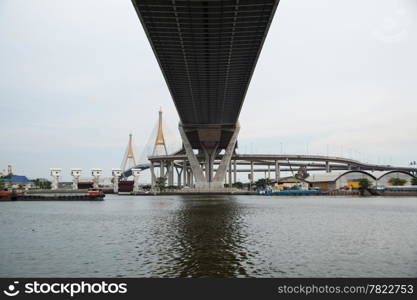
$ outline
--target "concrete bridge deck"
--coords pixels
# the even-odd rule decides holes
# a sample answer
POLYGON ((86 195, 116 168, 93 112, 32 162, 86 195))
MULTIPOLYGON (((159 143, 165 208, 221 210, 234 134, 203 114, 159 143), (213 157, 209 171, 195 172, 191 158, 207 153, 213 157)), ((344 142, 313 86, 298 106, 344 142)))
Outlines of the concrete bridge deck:
MULTIPOLYGON (((359 168, 365 170, 383 171, 398 170, 409 172, 417 172, 417 168, 386 165, 370 164, 347 158, 332 156, 310 155, 267 154, 234 154, 231 159, 232 161, 236 160, 239 165, 249 165, 252 163, 255 165, 275 165, 276 161, 281 166, 295 166, 299 167, 302 166, 309 167, 326 168, 326 166, 343 170, 349 167, 354 168, 359 168), (322 164, 314 162, 323 162, 322 164)), ((183 154, 174 154, 176 155, 158 156, 150 156, 149 159, 152 162, 157 163, 160 161, 182 161, 187 160, 187 155, 183 154)), ((222 155, 218 155, 214 163, 218 164, 223 157, 222 155)))

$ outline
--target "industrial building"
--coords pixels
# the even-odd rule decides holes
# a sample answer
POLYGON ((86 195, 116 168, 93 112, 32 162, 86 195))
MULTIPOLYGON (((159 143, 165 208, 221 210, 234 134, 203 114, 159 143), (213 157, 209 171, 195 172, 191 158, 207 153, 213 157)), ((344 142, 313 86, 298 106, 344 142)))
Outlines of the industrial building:
POLYGON ((350 171, 332 172, 328 173, 312 174, 304 180, 309 183, 311 189, 319 189, 323 191, 327 191, 341 189, 354 189, 359 188, 359 179, 368 179, 372 186, 391 186, 389 182, 391 178, 399 178, 406 181, 405 185, 411 185, 411 180, 414 176, 404 171, 383 171, 369 172, 357 170, 350 171))
POLYGON ((3 178, 2 181, 4 182, 5 186, 5 187, 12 188, 21 188, 28 189, 32 187, 34 183, 25 176, 13 175, 9 178, 3 178))
POLYGON ((368 172, 373 175, 377 181, 377 185, 380 186, 391 186, 390 180, 394 178, 399 179, 405 180, 405 185, 411 185, 411 181, 414 176, 407 172, 406 172, 399 170, 395 170, 391 171, 382 171, 368 172))
POLYGON ((368 179, 372 185, 376 185, 376 181, 374 177, 368 173, 364 171, 353 171, 331 172, 329 173, 313 174, 305 179, 310 185, 311 188, 315 189, 319 189, 325 191, 334 190, 344 188, 358 188, 358 180, 364 178, 368 179))

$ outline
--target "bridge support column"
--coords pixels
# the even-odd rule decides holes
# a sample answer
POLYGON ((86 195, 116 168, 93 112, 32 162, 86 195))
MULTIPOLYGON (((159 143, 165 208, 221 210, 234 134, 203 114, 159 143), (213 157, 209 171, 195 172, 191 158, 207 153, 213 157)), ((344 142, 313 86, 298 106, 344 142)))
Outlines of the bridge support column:
POLYGON ((132 170, 132 174, 134 178, 133 191, 135 193, 139 191, 139 181, 140 171, 142 170, 138 169, 130 169, 132 170))
POLYGON ((183 169, 180 169, 176 167, 175 168, 177 175, 177 185, 179 189, 181 186, 181 181, 183 169))
POLYGON ((213 147, 209 149, 202 145, 203 150, 205 158, 205 175, 206 181, 211 182, 213 179, 214 160, 218 153, 218 146, 216 145, 213 147))
POLYGON ((171 161, 167 164, 168 172, 167 170, 168 174, 168 186, 173 186, 174 184, 174 166, 173 161, 171 161))
POLYGON ((190 166, 191 169, 196 179, 196 181, 198 188, 202 187, 206 181, 206 179, 200 166, 200 164, 198 160, 196 155, 194 153, 191 145, 181 124, 180 123, 179 128, 179 129, 183 144, 190 166))
POLYGON ((164 162, 162 161, 160 161, 160 172, 159 177, 163 177, 165 176, 164 171, 164 162))
POLYGON ((191 184, 191 174, 190 169, 187 168, 186 171, 186 179, 187 185, 190 189, 192 187, 191 184))
POLYGON ((329 173, 331 172, 331 167, 329 161, 326 161, 326 165, 325 163, 326 167, 326 172, 329 173))
POLYGON ((228 187, 231 188, 232 186, 232 161, 230 160, 228 168, 228 187))
POLYGON ((118 193, 119 187, 119 179, 122 173, 122 170, 118 168, 114 169, 112 169, 113 183, 113 191, 116 195, 118 193))
POLYGON ((213 182, 216 186, 220 186, 224 179, 226 174, 227 166, 230 164, 233 153, 234 153, 238 135, 240 130, 240 125, 236 123, 236 127, 234 132, 227 147, 226 146, 225 152, 218 168, 214 177, 213 182))
POLYGON ((277 160, 275 162, 275 179, 277 183, 279 182, 280 178, 280 166, 277 160))
MULTIPOLYGON (((208 149, 202 145, 202 150, 204 151, 205 159, 205 174, 195 153, 181 124, 180 123, 179 129, 183 144, 190 166, 193 178, 190 180, 195 180, 195 188, 202 189, 223 188, 223 184, 226 178, 228 166, 230 170, 229 177, 230 184, 231 182, 231 159, 234 152, 240 127, 237 124, 229 143, 226 148, 222 159, 213 178, 213 170, 214 160, 219 150, 217 145, 212 146, 208 149)), ((194 182, 189 182, 192 187, 194 182)))
POLYGON ((234 163, 232 164, 234 164, 234 168, 233 173, 234 171, 234 176, 233 180, 235 184, 237 181, 237 164, 236 159, 234 159, 234 163))
POLYGON ((155 172, 154 167, 154 162, 151 162, 150 166, 151 180, 151 189, 154 189, 155 188, 156 180, 155 172))
POLYGON ((186 172, 187 170, 187 164, 186 160, 183 161, 182 174, 183 178, 182 182, 183 180, 183 185, 186 186, 187 184, 186 172))
POLYGON ((250 163, 250 171, 251 169, 250 174, 250 190, 252 190, 252 186, 254 182, 254 163, 252 160, 250 163))

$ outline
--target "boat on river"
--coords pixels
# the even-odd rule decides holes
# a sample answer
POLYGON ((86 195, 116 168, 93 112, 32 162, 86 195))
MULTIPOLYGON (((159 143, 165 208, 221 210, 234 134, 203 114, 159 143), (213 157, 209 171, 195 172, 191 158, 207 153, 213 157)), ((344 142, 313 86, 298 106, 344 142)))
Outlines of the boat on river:
POLYGON ((321 191, 317 190, 301 190, 296 189, 292 190, 285 190, 269 191, 265 191, 264 193, 265 195, 274 196, 274 195, 279 196, 296 196, 315 195, 320 195, 321 193, 321 191))
POLYGON ((104 193, 100 190, 94 189, 89 190, 36 190, 20 192, 12 191, 0 191, 0 200, 3 201, 102 201, 105 197, 104 193))

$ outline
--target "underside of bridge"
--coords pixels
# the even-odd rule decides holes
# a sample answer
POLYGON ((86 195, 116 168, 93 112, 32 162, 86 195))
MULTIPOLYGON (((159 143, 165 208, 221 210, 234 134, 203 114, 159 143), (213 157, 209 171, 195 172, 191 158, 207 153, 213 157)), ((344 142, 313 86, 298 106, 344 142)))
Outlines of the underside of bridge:
POLYGON ((214 177, 212 173, 212 157, 216 156, 222 149, 226 150, 224 166, 230 162, 227 151, 234 152, 239 128, 238 119, 247 90, 270 25, 279 2, 278 0, 132 0, 166 81, 180 118, 180 132, 196 181, 216 182, 224 178, 222 163, 214 177), (201 162, 193 158, 192 149, 198 149, 205 154, 206 174, 201 170, 197 170, 201 162))

